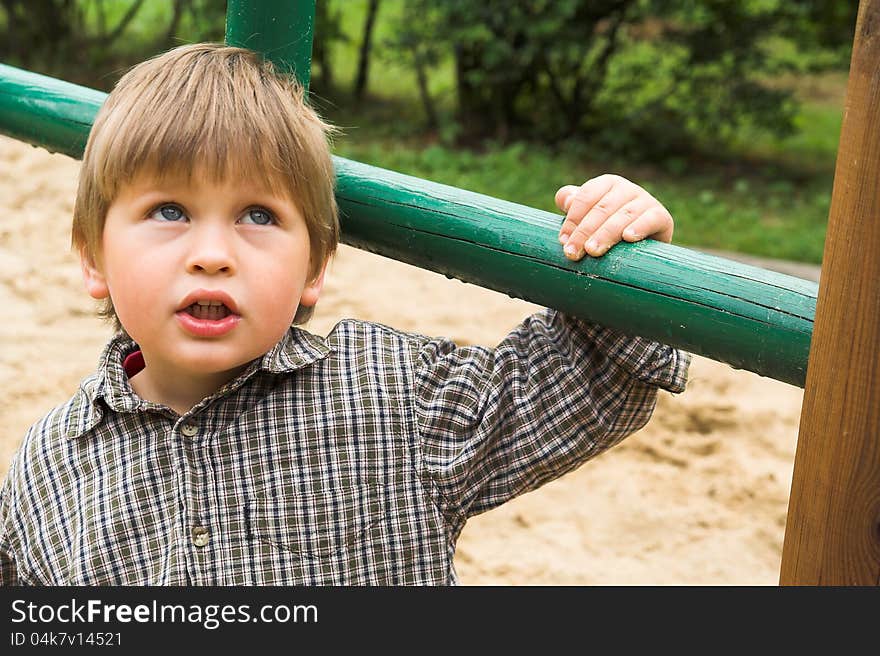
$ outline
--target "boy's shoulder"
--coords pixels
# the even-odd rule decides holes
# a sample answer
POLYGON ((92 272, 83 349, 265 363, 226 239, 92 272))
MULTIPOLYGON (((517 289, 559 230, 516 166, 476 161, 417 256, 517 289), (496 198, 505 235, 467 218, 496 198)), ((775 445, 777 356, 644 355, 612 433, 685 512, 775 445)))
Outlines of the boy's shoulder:
POLYGON ((339 321, 330 331, 325 339, 327 345, 336 350, 351 348, 363 348, 365 342, 374 342, 378 341, 390 345, 403 345, 417 349, 439 338, 428 336, 414 332, 408 332, 382 323, 351 318, 346 318, 339 321))
POLYGON ((381 323, 356 319, 343 319, 336 324, 328 334, 324 341, 337 358, 336 362, 344 362, 344 367, 364 367, 369 369, 404 370, 410 371, 419 376, 432 374, 435 363, 446 362, 441 371, 447 366, 472 368, 488 364, 492 361, 493 348, 477 345, 447 336, 430 336, 415 332, 410 332, 381 323))
POLYGON ((102 414, 101 407, 93 402, 99 381, 99 375, 94 373, 82 380, 74 395, 53 408, 32 424, 25 434, 19 452, 19 457, 32 461, 46 457, 65 441, 76 437, 87 431, 100 421, 102 414))
POLYGON ((10 462, 3 488, 10 502, 17 499, 16 504, 22 504, 33 512, 30 502, 37 498, 43 500, 36 502, 44 504, 48 502, 44 494, 50 481, 64 480, 76 467, 75 458, 71 458, 71 452, 77 448, 76 438, 100 420, 100 411, 89 402, 89 389, 97 383, 97 376, 93 374, 82 381, 75 393, 67 400, 54 407, 32 424, 25 433, 10 462))

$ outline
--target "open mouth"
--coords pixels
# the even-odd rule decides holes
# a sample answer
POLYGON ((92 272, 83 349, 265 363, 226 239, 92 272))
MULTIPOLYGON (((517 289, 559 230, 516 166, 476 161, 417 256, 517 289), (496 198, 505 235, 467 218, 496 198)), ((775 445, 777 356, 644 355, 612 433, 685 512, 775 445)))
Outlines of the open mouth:
POLYGON ((183 311, 188 314, 197 319, 202 320, 216 321, 221 320, 233 314, 221 301, 198 301, 186 307, 183 311))
POLYGON ((219 338, 235 330, 242 320, 238 308, 234 299, 221 290, 205 290, 199 289, 192 292, 182 301, 175 315, 181 329, 190 335, 199 338, 219 338), (186 305, 182 304, 191 301, 186 305))

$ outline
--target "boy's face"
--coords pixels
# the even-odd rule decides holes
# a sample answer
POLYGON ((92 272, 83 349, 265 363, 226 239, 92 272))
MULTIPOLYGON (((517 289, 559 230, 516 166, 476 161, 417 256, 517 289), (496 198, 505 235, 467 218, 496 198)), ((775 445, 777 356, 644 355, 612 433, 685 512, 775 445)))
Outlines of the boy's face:
MULTIPOLYGON (((142 175, 121 190, 107 212, 99 262, 82 261, 85 284, 90 295, 99 299, 110 296, 122 325, 141 348, 148 367, 155 364, 166 372, 194 375, 229 373, 267 352, 288 330, 299 304, 314 306, 320 294, 326 262, 314 280, 309 280, 310 241, 307 226, 294 202, 246 181, 184 183, 142 175)), ((209 180, 194 175, 193 180, 209 180)))

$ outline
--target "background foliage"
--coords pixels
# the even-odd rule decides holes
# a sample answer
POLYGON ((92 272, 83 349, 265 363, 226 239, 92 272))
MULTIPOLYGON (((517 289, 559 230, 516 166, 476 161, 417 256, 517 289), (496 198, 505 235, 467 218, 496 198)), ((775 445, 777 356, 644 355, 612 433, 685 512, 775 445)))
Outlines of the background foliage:
MULTIPOLYGON (((706 248, 720 248, 820 262, 848 62, 857 4, 818 0, 467 0, 318 0, 311 95, 322 111, 346 130, 336 152, 365 161, 551 210, 555 187, 613 169, 645 185, 666 203, 676 217, 676 242, 706 248)), ((128 66, 179 43, 224 38, 225 1, 209 0, 0 0, 1 61, 108 91, 128 66)))

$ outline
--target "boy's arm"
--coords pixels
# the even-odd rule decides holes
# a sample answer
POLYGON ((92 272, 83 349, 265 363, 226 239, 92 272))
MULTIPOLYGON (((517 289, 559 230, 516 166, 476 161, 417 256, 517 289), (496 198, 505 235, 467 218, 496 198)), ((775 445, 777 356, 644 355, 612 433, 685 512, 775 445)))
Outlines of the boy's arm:
POLYGON ((526 319, 494 349, 473 346, 459 347, 447 339, 431 340, 421 348, 417 365, 417 413, 424 471, 435 487, 437 501, 452 523, 496 506, 565 473, 619 442, 626 436, 642 427, 652 415, 659 387, 675 393, 684 391, 690 355, 650 340, 629 337, 548 309, 526 319))
MULTIPOLYGON (((418 386, 418 414, 426 473, 436 487, 441 507, 459 519, 484 511, 564 473, 610 447, 645 424, 653 413, 658 387, 676 393, 684 391, 690 355, 644 338, 630 337, 549 309, 527 319, 494 349, 458 347, 447 339, 428 342, 419 353, 418 386)), ((565 185, 556 193, 556 203, 567 215, 558 235, 567 257, 578 261, 586 252, 599 257, 620 240, 635 241, 648 238, 671 242, 674 221, 666 208, 639 186, 617 175, 602 175, 579 186, 565 185)))

